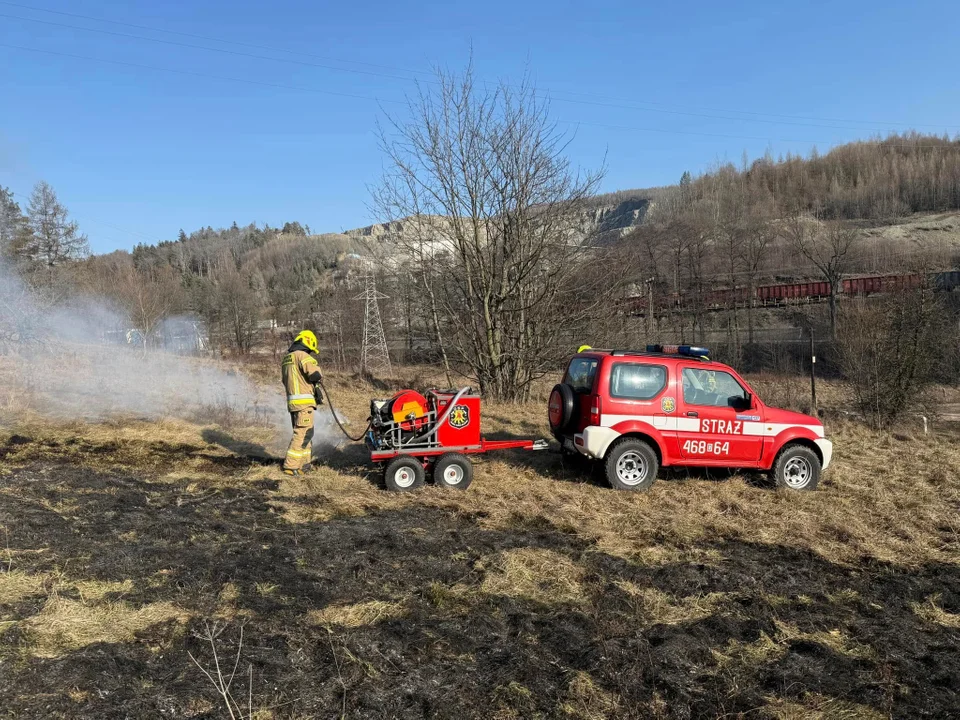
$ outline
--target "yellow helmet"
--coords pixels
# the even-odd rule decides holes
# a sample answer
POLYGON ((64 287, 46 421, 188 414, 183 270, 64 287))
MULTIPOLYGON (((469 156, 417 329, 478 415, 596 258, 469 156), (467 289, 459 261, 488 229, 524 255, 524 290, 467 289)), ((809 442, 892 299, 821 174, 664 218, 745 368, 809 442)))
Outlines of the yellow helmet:
POLYGON ((308 348, 311 352, 316 353, 318 352, 318 342, 314 332, 307 330, 303 330, 294 339, 295 342, 300 342, 308 348))

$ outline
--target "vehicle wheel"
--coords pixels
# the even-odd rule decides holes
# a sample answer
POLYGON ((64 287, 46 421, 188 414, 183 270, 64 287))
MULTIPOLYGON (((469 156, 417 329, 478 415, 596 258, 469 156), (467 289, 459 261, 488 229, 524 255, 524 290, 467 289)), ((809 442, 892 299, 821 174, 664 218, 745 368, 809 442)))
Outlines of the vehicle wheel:
POLYGON ((798 491, 813 491, 817 486, 819 481, 821 469, 820 461, 816 453, 808 447, 796 443, 785 447, 777 457, 771 472, 775 487, 798 491))
POLYGON ((611 487, 617 490, 644 491, 650 488, 656 479, 659 468, 659 464, 656 453, 648 443, 634 438, 626 438, 616 443, 608 452, 605 462, 605 468, 607 480, 611 487))
POLYGON ((467 456, 459 453, 448 453, 443 455, 436 461, 433 472, 436 487, 464 490, 468 488, 472 482, 474 473, 473 464, 467 456))
POLYGON ((423 486, 425 477, 425 471, 420 461, 416 458, 408 456, 399 456, 388 463, 385 470, 384 480, 386 489, 397 492, 404 492, 413 490, 423 486))
POLYGON ((576 404, 575 395, 572 388, 568 384, 559 383, 552 389, 548 403, 548 418, 551 428, 555 434, 561 431, 568 426, 573 418, 576 404))

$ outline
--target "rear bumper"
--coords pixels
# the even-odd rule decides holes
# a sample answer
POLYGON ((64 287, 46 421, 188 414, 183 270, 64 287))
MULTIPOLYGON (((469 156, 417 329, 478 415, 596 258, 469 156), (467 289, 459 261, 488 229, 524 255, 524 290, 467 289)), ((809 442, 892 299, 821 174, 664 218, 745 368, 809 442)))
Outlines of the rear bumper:
POLYGON ((815 442, 820 451, 823 458, 821 469, 824 470, 830 465, 832 459, 833 449, 833 442, 824 438, 819 439, 815 440, 815 442))
POLYGON ((602 459, 610 445, 620 434, 611 428, 598 426, 589 426, 581 433, 575 434, 573 442, 576 450, 582 454, 598 459, 602 459))

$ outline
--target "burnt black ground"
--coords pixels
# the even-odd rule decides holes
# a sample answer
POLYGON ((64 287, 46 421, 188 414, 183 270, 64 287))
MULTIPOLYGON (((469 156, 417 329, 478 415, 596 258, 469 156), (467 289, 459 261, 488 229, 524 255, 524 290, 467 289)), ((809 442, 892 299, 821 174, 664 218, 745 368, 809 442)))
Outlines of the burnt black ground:
MULTIPOLYGON (((131 643, 97 643, 49 660, 30 655, 30 638, 15 626, 0 634, 0 716, 14 718, 223 717, 216 694, 186 654, 210 660, 209 646, 199 638, 226 582, 237 587, 234 607, 250 616, 232 621, 220 638, 222 654, 231 655, 244 622, 243 666, 253 663, 255 707, 272 708, 275 717, 423 718, 572 717, 562 706, 577 671, 588 674, 597 688, 621 699, 605 714, 625 718, 702 718, 755 713, 773 697, 800 702, 811 693, 854 702, 895 718, 960 717, 960 632, 921 620, 910 606, 940 592, 944 609, 960 613, 960 575, 956 566, 932 565, 910 570, 866 560, 853 567, 838 566, 810 552, 728 538, 714 545, 723 562, 645 567, 602 553, 586 541, 541 521, 507 530, 484 529, 473 516, 420 507, 312 523, 291 524, 275 511, 275 501, 310 502, 301 498, 281 498, 273 482, 188 493, 189 477, 174 483, 146 472, 86 466, 86 460, 117 452, 116 446, 39 445, 23 437, 4 449, 19 461, 0 476, 0 523, 8 527, 11 550, 50 549, 17 556, 17 569, 27 572, 61 572, 73 579, 134 582, 122 599, 134 606, 169 600, 193 615, 184 631, 170 622, 146 629, 131 643), (585 568, 588 604, 540 603, 504 596, 478 595, 459 599, 450 588, 478 588, 487 572, 480 558, 513 548, 543 548, 567 556, 585 568), (719 660, 739 643, 753 643, 777 633, 777 623, 790 623, 807 635, 839 629, 872 651, 869 658, 852 658, 808 638, 791 643, 785 653, 752 664, 719 660), (618 585, 619 580, 684 598, 697 593, 730 593, 727 603, 702 619, 667 625, 651 621, 618 585), (403 598, 409 614, 363 627, 330 631, 306 622, 306 613, 331 605, 403 598), (88 691, 81 702, 67 696, 71 687, 88 691), (64 515, 47 508, 58 502, 75 509, 64 515)), ((0 609, 0 620, 20 619, 38 613, 47 597, 37 596, 0 609)), ((157 468, 201 448, 160 444, 154 449, 157 468)), ((225 473, 252 461, 224 457, 225 473)))

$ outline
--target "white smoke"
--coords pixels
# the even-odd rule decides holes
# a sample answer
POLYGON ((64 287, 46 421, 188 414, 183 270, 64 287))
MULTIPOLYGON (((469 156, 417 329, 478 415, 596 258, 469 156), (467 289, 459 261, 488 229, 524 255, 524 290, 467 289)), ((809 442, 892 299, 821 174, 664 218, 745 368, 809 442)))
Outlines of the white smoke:
MULTIPOLYGON (((274 428, 277 442, 285 442, 292 430, 278 371, 275 385, 264 387, 254 382, 241 371, 221 362, 138 347, 136 333, 128 334, 134 326, 120 309, 108 299, 53 291, 37 291, 28 287, 9 266, 0 261, 0 364, 13 371, 19 391, 29 396, 29 408, 54 419, 96 421, 120 417, 150 420, 171 417, 227 427, 256 426, 274 428)), ((317 415, 317 442, 336 442, 331 417, 321 410, 317 415)), ((195 325, 191 320, 181 320, 177 325, 195 325)))

